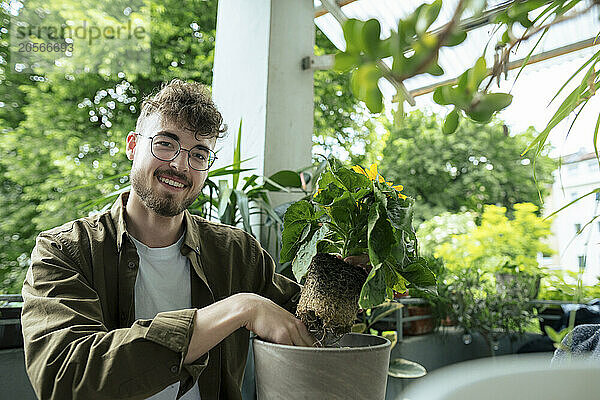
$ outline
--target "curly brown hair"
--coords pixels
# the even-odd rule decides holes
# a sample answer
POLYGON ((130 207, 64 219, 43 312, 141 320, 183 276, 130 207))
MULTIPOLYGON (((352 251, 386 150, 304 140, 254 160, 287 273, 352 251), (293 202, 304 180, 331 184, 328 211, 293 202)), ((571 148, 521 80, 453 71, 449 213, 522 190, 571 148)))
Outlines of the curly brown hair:
POLYGON ((141 111, 136 124, 136 131, 141 131, 146 117, 155 113, 161 114, 161 118, 167 119, 187 130, 194 132, 196 139, 200 136, 204 138, 222 138, 228 127, 223 122, 223 117, 212 101, 210 93, 204 85, 194 82, 187 82, 174 78, 171 82, 163 84, 158 93, 148 95, 142 102, 141 111))

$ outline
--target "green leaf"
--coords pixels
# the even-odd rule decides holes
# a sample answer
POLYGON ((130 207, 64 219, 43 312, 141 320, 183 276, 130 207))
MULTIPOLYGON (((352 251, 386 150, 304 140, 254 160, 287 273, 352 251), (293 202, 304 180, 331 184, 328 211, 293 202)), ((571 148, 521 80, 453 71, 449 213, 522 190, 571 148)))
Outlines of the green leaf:
POLYGON ((352 90, 356 97, 364 102, 372 113, 380 113, 383 107, 382 95, 378 87, 377 82, 382 76, 381 72, 374 63, 362 64, 357 70, 355 70, 352 74, 351 80, 352 90))
POLYGON ((368 242, 369 256, 372 265, 380 264, 387 258, 390 253, 392 245, 395 243, 392 227, 389 221, 385 218, 385 214, 381 213, 379 209, 382 206, 379 204, 372 207, 369 212, 367 238, 368 242))
POLYGON ((434 76, 440 76, 444 74, 444 71, 438 63, 432 63, 432 65, 428 68, 427 73, 428 73, 434 76))
POLYGON ((387 200, 386 212, 391 224, 393 228, 406 231, 412 231, 413 229, 412 225, 413 215, 413 205, 414 201, 410 198, 402 199, 396 196, 393 196, 387 200))
POLYGON ((301 243, 307 236, 306 228, 310 229, 310 225, 315 217, 313 206, 307 200, 301 200, 288 207, 284 216, 284 225, 282 235, 282 247, 280 257, 280 262, 283 263, 293 260, 296 254, 298 248, 301 243))
POLYGON ((371 309, 371 315, 369 319, 369 328, 374 324, 382 319, 387 317, 393 314, 397 311, 402 309, 403 307, 402 303, 392 302, 388 302, 381 304, 378 306, 371 309))
POLYGON ((436 282, 435 274, 428 268, 426 261, 422 258, 418 258, 417 260, 403 268, 401 273, 403 277, 411 283, 411 286, 413 286, 421 288, 430 286, 434 286, 436 282))
POLYGON ((463 31, 461 31, 451 34, 444 44, 446 46, 450 47, 455 46, 463 42, 467 37, 467 33, 463 31))
POLYGON ((353 333, 364 333, 367 329, 367 325, 364 323, 357 323, 352 326, 351 331, 353 333))
POLYGON ((467 115, 477 122, 485 123, 490 121, 494 113, 508 106, 512 101, 512 95, 503 93, 490 93, 481 95, 472 108, 466 111, 467 115))
POLYGON ((467 87, 471 93, 476 92, 481 83, 487 75, 487 69, 486 62, 484 57, 480 57, 476 62, 473 68, 470 69, 468 75, 468 80, 467 87))
POLYGON ((527 28, 531 28, 529 27, 533 26, 533 22, 530 20, 529 19, 526 14, 519 16, 519 18, 517 18, 518 22, 524 27, 527 28))
MULTIPOLYGON (((296 172, 288 170, 281 170, 270 176, 269 180, 283 187, 300 188, 302 185, 300 175, 296 172)), ((270 191, 280 191, 280 189, 269 183, 265 183, 264 188, 270 191)))
POLYGON ((340 52, 335 55, 335 60, 333 68, 336 72, 345 73, 353 69, 359 65, 361 61, 360 55, 356 54, 348 53, 344 52, 340 52))
POLYGON ((237 206, 242 220, 244 230, 252 235, 252 231, 250 223, 250 214, 248 196, 242 191, 238 190, 234 190, 233 193, 235 194, 237 202, 237 206))
POLYGON ((317 194, 313 197, 313 201, 318 204, 325 206, 329 206, 333 203, 335 199, 341 196, 346 190, 332 182, 327 187, 316 193, 317 194))
POLYGON ((346 52, 351 53, 360 54, 360 37, 362 29, 364 22, 356 19, 351 18, 346 21, 343 26, 343 30, 344 36, 346 43, 346 52))
POLYGON ((228 182, 225 180, 219 180, 219 200, 218 213, 220 220, 224 216, 227 207, 229 203, 231 194, 233 190, 228 186, 228 182))
POLYGON ((384 274, 375 264, 374 267, 370 272, 365 283, 362 287, 359 302, 360 307, 366 309, 374 307, 386 301, 386 286, 384 274))
POLYGON ((569 78, 561 87, 553 97, 549 104, 551 104, 559 95, 562 91, 574 77, 578 75, 587 65, 593 61, 600 59, 600 50, 593 55, 573 74, 572 74, 569 78))
POLYGON ((341 197, 335 200, 331 205, 330 214, 332 218, 338 225, 342 226, 342 224, 351 224, 350 215, 357 207, 354 200, 349 192, 344 192, 341 197))
POLYGON ((418 35, 421 35, 427 31, 432 24, 437 18, 441 9, 442 4, 442 0, 437 0, 432 3, 424 6, 419 12, 415 26, 415 30, 418 35))
POLYGON ((320 241, 324 239, 329 232, 328 226, 324 224, 312 235, 310 240, 301 244, 292 262, 292 270, 297 282, 300 282, 308 270, 313 257, 317 254, 317 246, 320 241))
POLYGON ((575 199, 566 205, 548 215, 545 219, 548 219, 552 217, 561 211, 584 198, 592 194, 599 193, 600 193, 600 187, 598 187, 587 193, 575 199))
POLYGON ((457 86, 458 90, 462 91, 466 91, 467 89, 467 84, 469 79, 470 71, 471 70, 467 70, 461 74, 457 80, 457 86))
POLYGON ((452 92, 451 94, 452 88, 448 85, 444 85, 446 86, 441 86, 435 89, 433 95, 433 100, 438 104, 443 105, 447 105, 452 104, 452 92))
POLYGON ((458 126, 459 119, 459 115, 457 110, 456 108, 448 114, 445 119, 442 129, 443 133, 448 134, 450 134, 455 132, 458 126))
POLYGON ((600 164, 600 159, 599 154, 597 141, 598 139, 598 135, 600 128, 600 113, 599 115, 596 124, 593 137, 593 144, 596 157, 600 164))
POLYGON ((379 50, 380 42, 380 38, 381 28, 378 20, 374 19, 368 19, 363 25, 361 32, 361 36, 362 48, 366 54, 372 57, 377 57, 379 50))
POLYGON ((532 148, 537 145, 538 149, 537 153, 539 153, 547 138, 551 130, 582 103, 581 95, 587 89, 580 86, 577 87, 570 93, 557 110, 545 128, 529 145, 523 152, 521 156, 525 154, 532 148))
MULTIPOLYGON (((233 168, 240 168, 241 158, 241 145, 242 121, 240 118, 240 123, 239 125, 237 138, 235 148, 234 146, 233 163, 233 168)), ((237 190, 237 187, 240 175, 239 173, 233 173, 232 175, 233 181, 232 188, 237 190)))
POLYGON ((364 100, 366 105, 370 112, 375 114, 380 113, 383 109, 383 96, 378 86, 373 88, 369 89, 364 100))
POLYGON ((289 224, 299 222, 310 222, 314 220, 315 213, 312 205, 308 201, 304 200, 299 200, 288 207, 284 216, 284 224, 289 224))
POLYGON ((371 189, 371 182, 369 178, 362 174, 356 172, 350 169, 344 167, 339 169, 335 173, 335 175, 346 189, 347 190, 351 191, 358 189, 371 189))
POLYGON ((391 349, 393 349, 397 343, 398 341, 398 335, 397 331, 385 331, 381 333, 381 336, 387 339, 391 342, 391 349))

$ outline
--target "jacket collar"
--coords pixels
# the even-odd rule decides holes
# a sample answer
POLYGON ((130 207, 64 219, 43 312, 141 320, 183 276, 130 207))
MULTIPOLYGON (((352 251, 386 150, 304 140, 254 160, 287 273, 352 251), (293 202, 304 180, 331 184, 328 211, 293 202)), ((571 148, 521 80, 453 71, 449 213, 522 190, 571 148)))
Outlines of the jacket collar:
POLYGON ((111 217, 115 226, 116 230, 116 241, 118 250, 120 251, 123 243, 124 237, 127 233, 125 218, 125 207, 130 192, 124 192, 117 198, 110 211, 111 217))
MULTIPOLYGON (((125 207, 129 196, 129 192, 123 192, 117 199, 111 208, 110 213, 116 229, 116 237, 117 247, 120 252, 126 235, 128 235, 125 218, 125 207)), ((199 230, 197 226, 197 223, 189 211, 184 210, 185 236, 183 244, 198 254, 200 253, 200 245, 199 230)))

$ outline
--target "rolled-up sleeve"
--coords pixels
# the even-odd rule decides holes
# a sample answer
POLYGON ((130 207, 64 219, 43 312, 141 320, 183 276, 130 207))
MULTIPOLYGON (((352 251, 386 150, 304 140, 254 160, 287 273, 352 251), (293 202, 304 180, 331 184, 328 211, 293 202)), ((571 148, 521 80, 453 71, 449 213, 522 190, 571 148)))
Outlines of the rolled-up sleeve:
POLYGON ((151 320, 137 320, 129 327, 109 331, 106 327, 98 295, 78 267, 74 258, 60 242, 59 238, 49 234, 42 234, 38 238, 31 257, 32 261, 23 286, 23 300, 22 323, 26 368, 36 394, 41 399, 143 399, 178 381, 186 388, 191 387, 207 365, 208 355, 202 357, 192 364, 183 365, 192 333, 195 308, 161 313, 151 320))
POLYGON ((262 248, 258 242, 254 242, 251 253, 252 255, 250 264, 253 268, 254 272, 258 271, 257 276, 261 277, 261 281, 257 293, 273 301, 289 311, 295 313, 300 296, 300 292, 301 286, 294 281, 280 274, 276 273, 276 264, 268 252, 262 248))

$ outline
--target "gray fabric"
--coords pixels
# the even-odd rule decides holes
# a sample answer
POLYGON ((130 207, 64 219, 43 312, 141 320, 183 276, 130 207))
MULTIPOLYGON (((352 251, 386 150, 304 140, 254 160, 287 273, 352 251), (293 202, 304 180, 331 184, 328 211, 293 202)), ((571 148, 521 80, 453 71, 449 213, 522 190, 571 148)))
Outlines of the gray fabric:
POLYGON ((570 334, 563 339, 561 348, 557 349, 554 354, 552 361, 552 365, 559 365, 574 358, 592 360, 600 362, 600 324, 585 324, 576 326, 570 334))

